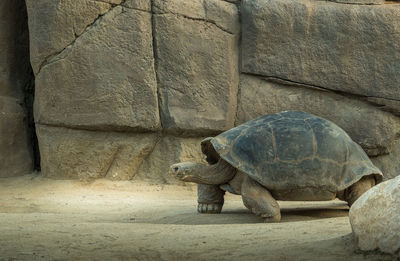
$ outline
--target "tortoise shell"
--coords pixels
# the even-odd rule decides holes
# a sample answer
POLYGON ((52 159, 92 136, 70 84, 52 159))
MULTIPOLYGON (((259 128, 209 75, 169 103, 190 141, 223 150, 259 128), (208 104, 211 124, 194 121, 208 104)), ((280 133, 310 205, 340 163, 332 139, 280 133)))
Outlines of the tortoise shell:
POLYGON ((261 116, 227 131, 206 141, 211 144, 220 157, 270 190, 286 190, 307 188, 322 189, 330 191, 338 191, 343 190, 367 175, 375 174, 378 181, 382 180, 382 172, 374 166, 362 148, 351 139, 344 130, 328 120, 304 112, 294 111, 287 111, 279 113, 261 116))

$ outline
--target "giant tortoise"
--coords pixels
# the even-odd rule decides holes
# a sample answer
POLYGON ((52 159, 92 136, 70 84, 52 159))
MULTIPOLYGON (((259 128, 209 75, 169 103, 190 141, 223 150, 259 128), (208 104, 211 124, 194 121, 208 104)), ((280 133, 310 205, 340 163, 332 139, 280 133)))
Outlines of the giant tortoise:
POLYGON ((207 138, 201 142, 202 151, 207 156, 208 165, 189 162, 173 164, 170 168, 170 174, 183 181, 198 183, 198 211, 202 213, 220 213, 224 202, 224 191, 242 195, 243 204, 255 214, 263 218, 268 222, 281 221, 280 209, 276 200, 306 201, 311 200, 331 200, 337 197, 348 202, 349 206, 367 190, 382 180, 382 172, 374 166, 362 148, 351 139, 344 130, 328 120, 301 111, 287 111, 279 113, 261 116, 227 131, 213 138, 207 138))

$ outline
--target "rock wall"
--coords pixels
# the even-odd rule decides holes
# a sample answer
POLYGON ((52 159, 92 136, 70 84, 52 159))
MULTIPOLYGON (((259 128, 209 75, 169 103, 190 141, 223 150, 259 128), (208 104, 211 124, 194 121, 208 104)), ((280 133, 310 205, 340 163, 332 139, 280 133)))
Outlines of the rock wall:
POLYGON ((24 0, 1 0, 0 3, 0 177, 9 177, 26 174, 33 170, 33 159, 32 148, 29 129, 29 113, 28 102, 29 98, 30 85, 33 81, 29 60, 29 48, 27 24, 27 16, 25 4, 24 0), (25 90, 29 93, 25 96, 25 90))
POLYGON ((202 138, 214 135, 260 115, 285 110, 303 110, 331 120, 347 131, 352 138, 362 146, 389 178, 399 174, 400 104, 400 3, 390 3, 362 0, 354 4, 308 0, 125 0, 27 0, 31 48, 30 58, 35 76, 35 119, 39 142, 43 175, 56 178, 81 178, 142 179, 158 183, 176 182, 168 176, 168 165, 183 160, 203 161, 199 144, 202 138))

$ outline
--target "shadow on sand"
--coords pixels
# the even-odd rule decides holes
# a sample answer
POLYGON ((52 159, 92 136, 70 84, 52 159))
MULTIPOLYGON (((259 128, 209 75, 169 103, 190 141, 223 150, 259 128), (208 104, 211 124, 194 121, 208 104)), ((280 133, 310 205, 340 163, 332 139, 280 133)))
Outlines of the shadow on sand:
MULTIPOLYGON (((231 209, 226 210, 219 214, 200 214, 194 211, 165 216, 159 219, 151 220, 138 220, 134 223, 166 224, 187 225, 202 225, 225 224, 246 224, 263 223, 262 219, 256 216, 246 209, 231 209)), ((281 222, 289 222, 308 221, 322 219, 342 217, 348 216, 348 206, 322 207, 317 208, 314 206, 309 207, 291 208, 282 208, 281 213, 282 217, 281 222)))

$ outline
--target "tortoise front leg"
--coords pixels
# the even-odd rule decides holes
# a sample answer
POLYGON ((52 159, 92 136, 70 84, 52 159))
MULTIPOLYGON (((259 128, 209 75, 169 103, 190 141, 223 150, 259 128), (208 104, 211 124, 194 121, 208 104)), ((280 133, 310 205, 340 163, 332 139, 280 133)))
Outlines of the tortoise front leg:
POLYGON ((197 185, 198 191, 198 212, 201 213, 209 213, 211 214, 220 213, 222 209, 223 203, 224 205, 224 197, 225 191, 221 190, 218 185, 211 185, 199 184, 197 185))
POLYGON ((281 218, 280 209, 279 205, 268 190, 257 182, 253 180, 246 175, 243 182, 241 191, 242 193, 242 198, 244 205, 256 215, 264 218, 264 222, 279 222, 281 218))

